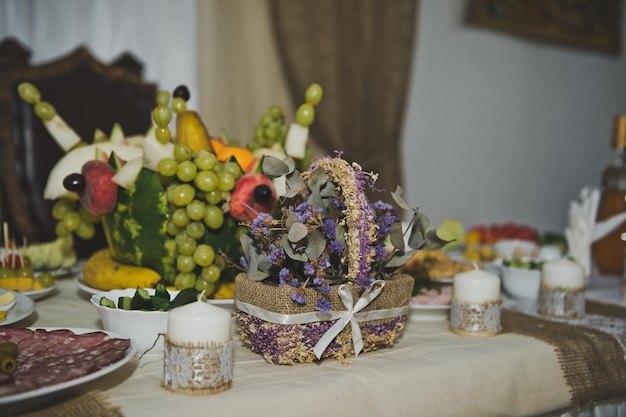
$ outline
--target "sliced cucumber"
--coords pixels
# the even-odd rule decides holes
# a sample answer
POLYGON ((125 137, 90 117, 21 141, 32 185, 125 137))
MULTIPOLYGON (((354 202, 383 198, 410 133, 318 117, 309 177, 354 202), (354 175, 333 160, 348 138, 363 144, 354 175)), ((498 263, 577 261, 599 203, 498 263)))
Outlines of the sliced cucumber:
POLYGON ((118 303, 117 307, 120 309, 127 310, 131 310, 132 298, 128 296, 123 296, 118 298, 118 303))
POLYGON ((116 308, 115 303, 111 300, 103 296, 103 297, 100 298, 99 305, 110 308, 116 308))

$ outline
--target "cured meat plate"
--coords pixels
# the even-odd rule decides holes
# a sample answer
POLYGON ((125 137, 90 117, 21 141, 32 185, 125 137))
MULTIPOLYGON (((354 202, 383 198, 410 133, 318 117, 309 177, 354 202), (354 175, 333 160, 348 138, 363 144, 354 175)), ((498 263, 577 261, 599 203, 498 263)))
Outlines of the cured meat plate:
MULTIPOLYGON (((88 374, 66 381, 19 393, 0 396, 0 409, 9 410, 12 414, 21 413, 41 407, 48 406, 63 399, 63 395, 87 382, 95 380, 111 373, 120 368, 131 360, 137 351, 136 346, 131 340, 129 345, 121 358, 116 361, 88 374)), ((27 328, 33 330, 42 329, 48 331, 60 330, 65 331, 69 330, 76 335, 80 335, 88 333, 99 332, 107 334, 111 338, 129 340, 126 336, 113 332, 96 329, 68 328, 44 327, 27 328)))

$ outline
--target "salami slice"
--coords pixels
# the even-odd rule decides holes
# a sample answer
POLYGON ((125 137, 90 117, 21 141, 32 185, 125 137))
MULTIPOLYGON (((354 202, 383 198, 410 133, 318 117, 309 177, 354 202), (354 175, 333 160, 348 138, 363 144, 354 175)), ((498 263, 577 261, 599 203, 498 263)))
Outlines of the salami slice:
POLYGON ((69 330, 19 329, 7 328, 0 329, 0 342, 12 342, 18 344, 17 370, 11 375, 0 374, 0 397, 28 391, 69 381, 95 372, 124 358, 130 345, 130 339, 112 338, 104 332, 93 332, 82 334, 75 334, 69 330))

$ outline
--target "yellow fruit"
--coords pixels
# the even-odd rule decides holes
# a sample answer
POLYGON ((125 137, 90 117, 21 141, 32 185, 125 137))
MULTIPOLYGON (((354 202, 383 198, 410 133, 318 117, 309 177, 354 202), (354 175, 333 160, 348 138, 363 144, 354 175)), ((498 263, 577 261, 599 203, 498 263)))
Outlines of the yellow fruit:
POLYGON ((152 269, 142 267, 127 265, 114 261, 108 248, 104 248, 91 255, 85 263, 83 267, 83 277, 86 284, 93 288, 100 290, 106 290, 130 288, 150 288, 155 286, 161 279, 160 275, 152 269))
POLYGON ((216 299, 230 299, 234 298, 235 284, 234 282, 229 282, 227 283, 222 283, 219 287, 217 291, 213 294, 213 298, 216 299))
POLYGON ((480 244, 482 241, 482 236, 479 230, 471 230, 466 233, 465 237, 465 241, 466 245, 480 244))
POLYGON ((29 277, 21 277, 16 276, 10 277, 0 278, 0 288, 20 292, 40 290, 44 288, 38 283, 37 278, 29 277))
POLYGON ((176 120, 176 141, 179 143, 184 143, 190 146, 194 153, 198 153, 202 150, 212 152, 213 150, 211 143, 211 139, 200 117, 196 112, 187 110, 178 114, 176 120))

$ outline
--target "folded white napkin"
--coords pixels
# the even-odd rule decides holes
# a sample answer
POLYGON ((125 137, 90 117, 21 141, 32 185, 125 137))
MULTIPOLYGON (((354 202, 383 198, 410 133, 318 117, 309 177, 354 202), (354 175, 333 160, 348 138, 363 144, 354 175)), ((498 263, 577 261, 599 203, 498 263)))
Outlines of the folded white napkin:
POLYGON ((581 191, 579 195, 579 199, 571 202, 568 215, 568 225, 565 230, 565 235, 569 249, 569 255, 573 257, 577 262, 583 266, 586 276, 589 277, 591 270, 591 246, 593 242, 605 236, 612 231, 626 220, 626 212, 618 214, 596 224, 596 219, 598 207, 601 195, 601 189, 597 186, 586 186, 581 191))

